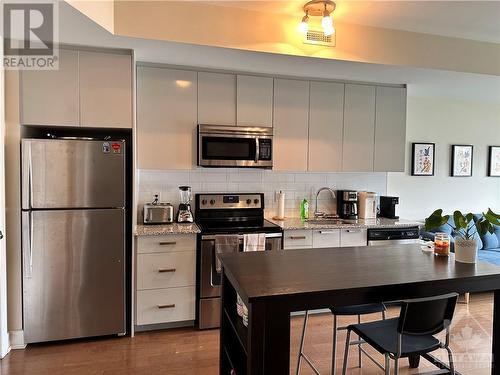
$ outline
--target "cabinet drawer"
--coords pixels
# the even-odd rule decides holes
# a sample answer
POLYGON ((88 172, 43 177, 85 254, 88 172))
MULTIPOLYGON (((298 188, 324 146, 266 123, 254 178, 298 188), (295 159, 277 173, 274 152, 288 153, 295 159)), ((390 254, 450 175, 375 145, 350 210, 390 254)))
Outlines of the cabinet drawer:
POLYGON ((195 316, 195 286, 185 287, 138 291, 137 294, 137 305, 136 324, 141 325, 165 323, 181 321, 194 320, 195 316))
POLYGON ((340 246, 344 247, 351 246, 367 246, 367 229, 361 229, 353 228, 351 229, 342 229, 340 235, 340 246))
POLYGON ((312 247, 315 248, 340 247, 340 229, 326 229, 324 230, 313 230, 312 235, 312 247))
POLYGON ((155 236, 142 236, 137 238, 137 253, 159 253, 189 251, 195 252, 196 242, 196 236, 191 234, 186 235, 177 235, 155 236))
POLYGON ((137 290, 165 288, 195 285, 195 252, 175 252, 173 253, 162 253, 138 254, 137 261, 137 290))
POLYGON ((284 232, 284 249, 295 249, 312 248, 312 230, 288 230, 284 232))

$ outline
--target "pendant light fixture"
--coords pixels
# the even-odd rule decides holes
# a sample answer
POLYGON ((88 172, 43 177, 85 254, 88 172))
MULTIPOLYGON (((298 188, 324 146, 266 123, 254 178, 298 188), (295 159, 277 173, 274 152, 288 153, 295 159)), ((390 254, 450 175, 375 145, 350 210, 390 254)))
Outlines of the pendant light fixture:
POLYGON ((331 36, 335 31, 333 24, 333 20, 332 16, 337 4, 330 0, 311 0, 304 5, 303 8, 305 15, 299 25, 299 30, 304 33, 307 33, 308 27, 309 16, 318 16, 322 17, 321 23, 323 30, 324 36, 331 36))

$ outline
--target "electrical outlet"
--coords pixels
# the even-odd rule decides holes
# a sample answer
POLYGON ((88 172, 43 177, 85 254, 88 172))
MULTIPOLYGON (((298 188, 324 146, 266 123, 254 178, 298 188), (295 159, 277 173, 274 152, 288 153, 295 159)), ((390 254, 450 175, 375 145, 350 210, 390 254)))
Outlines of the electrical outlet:
POLYGON ((157 191, 152 193, 152 197, 151 198, 153 202, 155 199, 155 195, 159 196, 157 197, 159 202, 163 201, 162 200, 162 195, 160 191, 157 191))

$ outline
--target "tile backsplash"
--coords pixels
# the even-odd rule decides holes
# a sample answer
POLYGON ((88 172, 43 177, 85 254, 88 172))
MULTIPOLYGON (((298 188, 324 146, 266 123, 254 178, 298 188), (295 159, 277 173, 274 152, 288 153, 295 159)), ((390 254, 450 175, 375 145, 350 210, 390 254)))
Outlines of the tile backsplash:
MULTIPOLYGON (((282 190, 285 194, 285 216, 290 217, 299 217, 299 207, 301 199, 306 198, 310 201, 310 213, 314 212, 314 200, 317 189, 327 186, 335 190, 346 189, 373 191, 380 195, 385 195, 387 188, 387 173, 321 173, 303 172, 299 173, 262 170, 236 169, 217 168, 217 169, 174 170, 170 171, 148 170, 139 170, 138 177, 139 182, 138 195, 138 222, 142 221, 142 204, 152 201, 154 194, 160 194, 161 202, 171 202, 176 209, 179 202, 179 194, 178 187, 182 185, 188 185, 192 187, 193 194, 211 192, 218 193, 261 192, 265 194, 266 217, 273 217, 277 212, 277 201, 275 197, 276 192, 282 190)), ((334 212, 337 204, 327 192, 322 192, 318 204, 320 210, 327 212, 334 212)))

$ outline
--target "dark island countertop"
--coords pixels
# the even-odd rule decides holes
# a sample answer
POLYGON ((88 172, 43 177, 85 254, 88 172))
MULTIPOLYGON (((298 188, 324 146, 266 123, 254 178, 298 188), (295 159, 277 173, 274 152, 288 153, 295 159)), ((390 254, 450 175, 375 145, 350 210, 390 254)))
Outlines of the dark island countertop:
POLYGON ((394 245, 388 246, 311 249, 268 252, 252 252, 222 255, 225 274, 245 301, 250 302, 274 297, 337 291, 370 288, 385 286, 448 280, 486 278, 500 275, 500 267, 486 263, 468 264, 455 262, 453 254, 449 257, 437 257, 432 254, 422 252, 419 245, 394 245))
MULTIPOLYGON (((220 355, 220 375, 227 374, 234 370, 239 374, 256 375, 290 375, 290 312, 300 311, 433 296, 454 292, 460 293, 494 291, 492 342, 492 375, 499 373, 497 365, 500 361, 500 283, 500 267, 487 263, 467 264, 455 262, 454 256, 440 257, 422 251, 419 245, 395 245, 382 246, 334 248, 223 254, 222 301, 220 355), (248 308, 248 328, 244 327, 236 307, 237 293, 241 296, 248 308)), ((427 352, 423 357, 444 371, 439 373, 450 373, 448 365, 427 352)))

